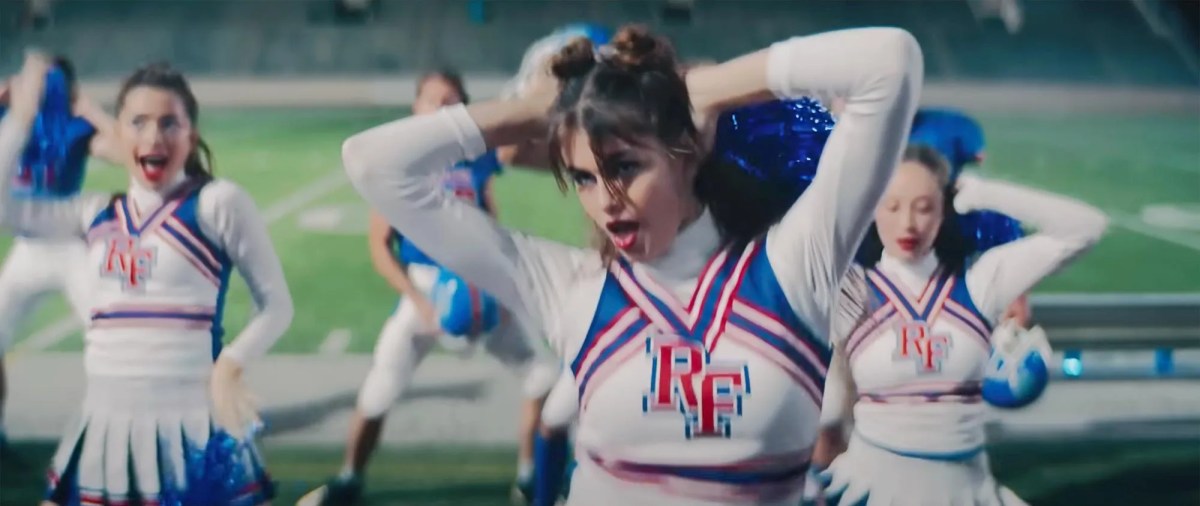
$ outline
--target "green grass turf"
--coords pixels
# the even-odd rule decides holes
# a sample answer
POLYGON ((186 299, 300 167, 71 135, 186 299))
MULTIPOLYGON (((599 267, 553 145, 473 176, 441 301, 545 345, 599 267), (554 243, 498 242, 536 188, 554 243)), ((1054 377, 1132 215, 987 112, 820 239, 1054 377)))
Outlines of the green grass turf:
MULTIPOLYGON (((1040 506, 1121 504, 1195 505, 1200 492, 1200 441, 1178 442, 1114 442, 1092 443, 1066 442, 999 445, 991 451, 992 467, 998 479, 1031 504, 1040 506)), ((460 506, 505 505, 513 473, 513 448, 437 448, 401 449, 384 448, 377 455, 370 469, 366 504, 376 506, 398 504, 409 506, 455 505, 460 506)), ((318 485, 340 467, 341 451, 335 448, 274 448, 267 444, 265 454, 273 476, 279 485, 276 505, 292 505, 304 492, 318 485)), ((51 442, 16 443, 11 453, 0 461, 0 504, 35 504, 43 488, 44 466, 54 451, 51 442)))
MULTIPOLYGON (((1200 203, 1200 123, 1192 117, 1075 115, 1062 117, 1036 117, 995 114, 980 116, 989 136, 987 173, 1085 199, 1123 219, 1136 221, 1142 206, 1157 203, 1200 203)), ((353 133, 405 113, 401 110, 371 109, 271 110, 212 110, 203 119, 202 130, 216 153, 218 174, 245 186, 264 210, 339 169, 340 142, 353 133)), ((318 232, 299 225, 300 210, 271 224, 271 234, 285 268, 296 305, 296 318, 289 332, 273 350, 288 353, 313 353, 333 328, 351 331, 350 352, 368 352, 381 323, 394 306, 397 296, 372 272, 361 231, 318 232)), ((1200 232, 1157 230, 1175 242, 1148 236, 1124 227, 1115 219, 1108 235, 1095 251, 1037 288, 1041 292, 1200 292, 1200 253, 1176 242, 1200 243, 1200 232)), ((510 169, 495 185, 502 221, 510 226, 571 243, 581 244, 586 226, 573 197, 561 195, 548 175, 510 169)), ((339 183, 304 208, 329 207, 342 210, 343 218, 361 228, 366 210, 360 199, 347 184, 339 183)), ((229 295, 226 325, 232 337, 248 318, 250 305, 246 289, 238 280, 229 295)), ((88 188, 114 191, 126 187, 128 178, 121 169, 98 168, 89 175, 88 188)), ((67 315, 63 302, 54 299, 29 320, 26 335, 67 315)), ((78 334, 55 345, 51 350, 78 350, 82 344, 78 334)), ((8 238, 0 238, 0 253, 7 248, 8 238)))

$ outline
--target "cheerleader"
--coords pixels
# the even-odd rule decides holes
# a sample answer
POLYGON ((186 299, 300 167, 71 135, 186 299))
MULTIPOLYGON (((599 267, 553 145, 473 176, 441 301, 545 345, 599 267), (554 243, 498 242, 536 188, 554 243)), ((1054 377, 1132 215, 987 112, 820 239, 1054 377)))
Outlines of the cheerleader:
MULTIPOLYGON (((100 157, 113 164, 120 164, 120 160, 110 152, 113 118, 79 92, 73 66, 64 56, 54 58, 48 85, 47 105, 63 109, 66 122, 60 126, 62 139, 54 139, 55 144, 65 147, 55 170, 56 177, 34 184, 28 176, 31 172, 23 171, 13 183, 14 198, 60 199, 75 196, 82 185, 88 155, 100 157)), ((77 238, 65 239, 40 239, 20 234, 13 242, 0 272, 0 357, 7 350, 26 317, 36 311, 38 303, 51 292, 61 291, 76 314, 86 321, 79 283, 71 282, 73 272, 63 266, 81 266, 86 253, 83 241, 77 238)), ((0 362, 0 449, 5 444, 2 423, 5 392, 3 367, 0 362)), ((0 117, 4 117, 8 102, 8 85, 0 83, 0 117)))
MULTIPOLYGON (((264 504, 273 496, 273 487, 248 436, 257 420, 241 379, 244 364, 264 354, 289 325, 293 312, 291 298, 264 222, 249 196, 232 182, 212 178, 210 152, 198 133, 198 105, 184 77, 163 63, 140 68, 125 80, 117 97, 115 147, 129 167, 131 183, 128 193, 113 195, 86 194, 59 201, 10 199, 11 176, 0 179, 0 221, 10 229, 43 237, 81 237, 87 240, 86 298, 91 318, 85 336, 86 391, 80 421, 71 425, 52 461, 46 504, 264 504), (227 347, 223 347, 221 320, 225 295, 234 266, 248 285, 258 311, 246 327, 227 347)), ((12 86, 11 109, 0 125, 0 166, 14 173, 40 100, 48 62, 32 53, 12 86)))
MULTIPOLYGON (((984 161, 986 141, 983 129, 976 120, 962 111, 946 108, 921 108, 915 117, 909 140, 910 144, 924 144, 934 148, 949 162, 950 182, 956 182, 958 177, 966 168, 978 166, 984 161)), ((974 244, 974 250, 980 252, 1021 238, 1024 234, 1020 223, 1011 217, 993 211, 981 210, 967 213, 959 217, 963 229, 974 244)), ((1027 294, 1023 294, 1012 303, 1002 317, 1002 321, 1011 321, 1020 328, 1027 328, 1032 317, 1027 294)))
POLYGON ((1042 334, 1016 334, 1008 328, 992 331, 1014 299, 1094 246, 1107 226, 1104 214, 1086 204, 1024 187, 962 174, 954 186, 949 186, 950 168, 945 159, 930 146, 910 145, 875 212, 875 223, 864 242, 860 262, 847 277, 847 294, 832 332, 841 337, 827 387, 822 422, 836 431, 852 418, 854 425, 847 448, 822 474, 827 504, 878 504, 936 506, 1025 504, 1010 491, 998 485, 990 474, 985 448, 986 402, 1006 407, 1031 402, 1045 385, 1045 360, 1049 351, 1042 334), (984 209, 1006 213, 1039 230, 1033 235, 989 250, 973 260, 956 219, 959 214, 984 209), (1028 365, 1027 357, 1037 358, 1039 384, 1014 403, 1010 392, 995 391, 994 370, 1028 365), (847 306, 862 308, 857 319, 849 321, 847 306))
POLYGON ((606 45, 595 50, 586 39, 576 39, 559 54, 552 68, 559 88, 543 80, 529 98, 446 108, 438 113, 395 121, 353 136, 343 146, 343 163, 355 187, 394 227, 442 264, 498 298, 521 322, 548 337, 570 371, 578 405, 577 461, 568 504, 787 504, 798 504, 816 431, 823 381, 830 354, 825 330, 841 279, 870 221, 871 212, 898 160, 921 90, 922 60, 918 45, 908 32, 889 28, 847 30, 787 40, 729 62, 688 72, 686 82, 667 43, 637 27, 625 27, 606 45), (597 249, 573 248, 502 228, 483 212, 436 191, 433 177, 458 160, 476 158, 488 149, 546 135, 561 186, 574 189, 585 212, 598 229, 597 249), (794 204, 734 166, 713 163, 705 155, 713 122, 721 110, 778 97, 793 97, 825 90, 848 97, 848 105, 826 148, 817 177, 808 192, 794 204))
MULTIPOLYGON (((480 321, 463 325, 458 321, 459 305, 470 317, 471 299, 462 304, 438 300, 447 279, 462 287, 456 277, 444 270, 375 212, 371 214, 369 250, 376 270, 403 297, 396 310, 385 323, 375 347, 373 364, 359 393, 356 409, 352 418, 342 472, 301 499, 299 505, 346 505, 356 503, 362 496, 363 479, 370 456, 377 446, 387 412, 408 387, 418 366, 440 340, 443 346, 464 353, 481 343, 491 355, 524 378, 524 399, 520 429, 516 494, 520 495, 532 480, 533 470, 534 434, 543 397, 547 394, 557 375, 557 368, 553 360, 540 355, 512 320, 488 309, 489 297, 482 295, 478 300, 480 321), (480 332, 489 330, 489 335, 481 337, 480 332)), ((491 190, 493 175, 500 171, 500 162, 492 151, 467 162, 455 163, 443 175, 441 192, 458 198, 494 217, 496 209, 491 190)), ((428 74, 420 79, 413 107, 414 115, 425 115, 452 104, 466 103, 468 98, 460 76, 453 71, 443 70, 428 74)))

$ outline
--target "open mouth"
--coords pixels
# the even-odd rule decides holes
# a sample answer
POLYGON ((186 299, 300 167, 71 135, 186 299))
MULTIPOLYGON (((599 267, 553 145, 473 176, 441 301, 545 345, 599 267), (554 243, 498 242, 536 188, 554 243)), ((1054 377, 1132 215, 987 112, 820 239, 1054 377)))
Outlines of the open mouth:
POLYGON ((618 220, 609 222, 606 227, 616 247, 624 251, 630 250, 637 242, 640 226, 636 221, 626 220, 618 220))
POLYGON ((160 180, 165 172, 168 161, 168 156, 159 154, 149 154, 137 157, 138 164, 144 174, 148 180, 155 181, 160 180))

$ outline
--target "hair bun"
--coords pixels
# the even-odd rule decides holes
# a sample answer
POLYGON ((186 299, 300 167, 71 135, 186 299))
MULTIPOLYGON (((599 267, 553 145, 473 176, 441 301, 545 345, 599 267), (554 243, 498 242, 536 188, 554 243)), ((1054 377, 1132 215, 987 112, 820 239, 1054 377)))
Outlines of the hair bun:
POLYGON ((554 76, 561 81, 565 81, 586 75, 596 64, 593 45, 589 38, 579 36, 563 47, 551 61, 551 71, 554 76))
POLYGON ((626 25, 619 30, 610 43, 614 51, 608 60, 617 65, 631 70, 675 69, 677 63, 673 48, 665 38, 653 34, 643 25, 626 25))

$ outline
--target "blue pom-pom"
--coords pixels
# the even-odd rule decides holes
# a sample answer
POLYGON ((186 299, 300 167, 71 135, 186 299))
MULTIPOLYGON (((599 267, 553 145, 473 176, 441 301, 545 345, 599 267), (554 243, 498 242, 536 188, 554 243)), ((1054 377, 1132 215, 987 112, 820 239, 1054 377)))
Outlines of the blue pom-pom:
POLYGON ((725 162, 734 164, 748 173, 765 181, 785 185, 798 196, 808 187, 816 173, 821 153, 834 126, 834 119, 827 109, 814 99, 801 98, 796 100, 777 100, 745 107, 725 113, 718 121, 713 155, 725 162))
POLYGON ((1012 409, 1025 407, 1038 399, 1045 390, 1049 382, 1049 374, 1048 367, 1041 354, 1031 350, 1020 362, 1006 361, 1001 357, 995 355, 990 361, 981 386, 983 399, 990 404, 999 408, 1012 409))
MULTIPOLYGON (((241 454, 247 450, 252 434, 244 441, 235 438, 223 431, 214 429, 205 445, 194 445, 189 441, 185 441, 184 469, 185 483, 182 487, 163 482, 159 503, 163 506, 197 506, 219 504, 234 504, 238 499, 247 494, 247 488, 254 484, 258 470, 248 468, 249 463, 241 454)), ((170 468, 169 460, 165 463, 164 476, 176 476, 170 468)), ((258 493, 269 495, 269 491, 263 490, 258 493)))
POLYGON ((1024 236, 1024 232, 1019 221, 1002 213, 990 211, 974 211, 961 216, 960 221, 964 235, 970 238, 974 244, 975 252, 981 253, 995 247, 1015 241, 1024 236))
POLYGON ((47 75, 43 97, 32 127, 31 136, 22 154, 21 165, 17 174, 17 183, 14 190, 17 194, 35 196, 44 195, 52 192, 54 183, 63 176, 58 173, 65 161, 69 149, 68 128, 72 119, 69 84, 63 71, 57 68, 52 68, 47 75))
POLYGON ((555 31, 555 34, 560 35, 573 36, 582 36, 588 38, 595 46, 607 44, 610 41, 612 34, 610 29, 600 24, 585 22, 567 24, 555 31))
POLYGON ((492 297, 467 283, 456 275, 445 269, 439 269, 439 275, 432 291, 432 298, 439 315, 439 321, 442 329, 449 335, 466 337, 478 335, 492 330, 499 322, 499 306, 492 297))

